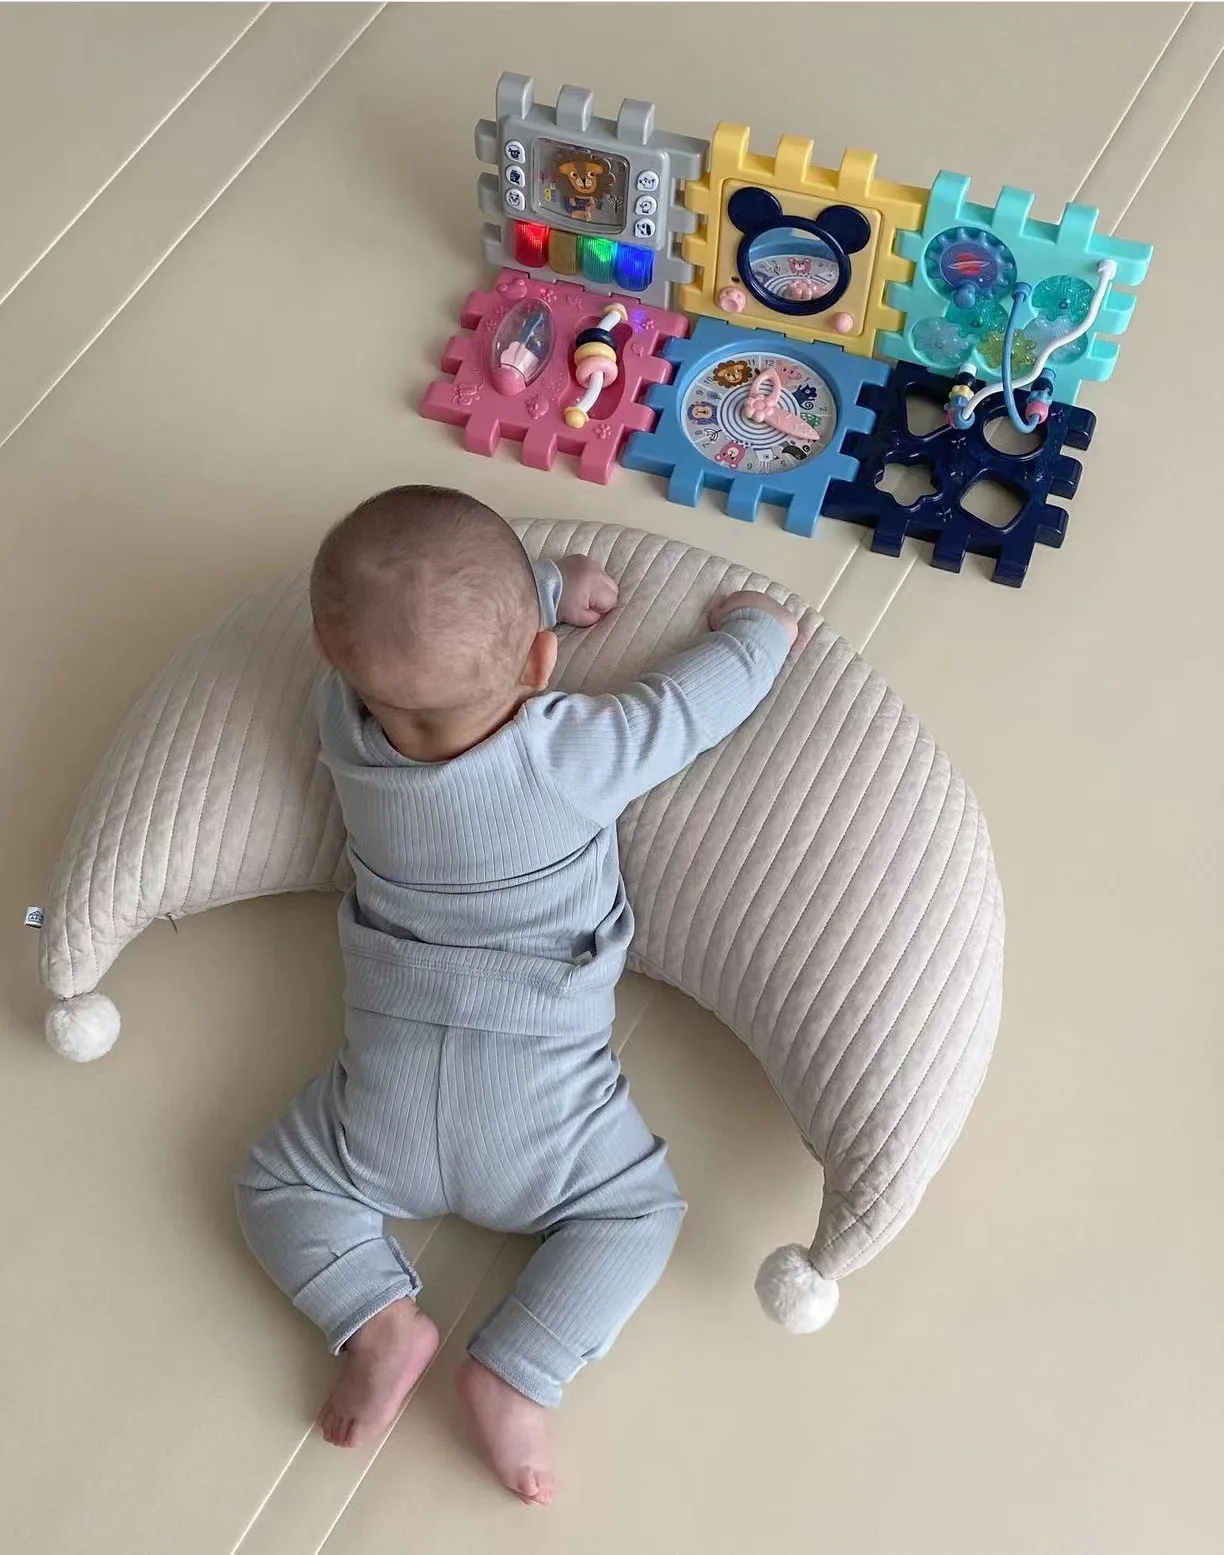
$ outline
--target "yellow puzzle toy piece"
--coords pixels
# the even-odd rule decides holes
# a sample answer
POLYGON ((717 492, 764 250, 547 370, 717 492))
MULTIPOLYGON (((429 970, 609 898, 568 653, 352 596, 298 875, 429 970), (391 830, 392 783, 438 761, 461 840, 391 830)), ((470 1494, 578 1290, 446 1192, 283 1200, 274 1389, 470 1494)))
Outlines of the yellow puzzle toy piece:
POLYGON ((876 153, 847 149, 838 170, 812 165, 813 141, 783 135, 772 158, 749 152, 749 127, 723 123, 713 133, 705 176, 687 183, 684 203, 698 219, 698 230, 683 239, 682 257, 696 268, 695 281, 679 288, 679 309, 758 327, 765 325, 799 341, 828 341, 862 356, 873 356, 878 332, 898 330, 903 316, 883 301, 886 284, 911 280, 914 265, 893 251, 896 233, 922 227, 929 190, 876 179, 876 153))

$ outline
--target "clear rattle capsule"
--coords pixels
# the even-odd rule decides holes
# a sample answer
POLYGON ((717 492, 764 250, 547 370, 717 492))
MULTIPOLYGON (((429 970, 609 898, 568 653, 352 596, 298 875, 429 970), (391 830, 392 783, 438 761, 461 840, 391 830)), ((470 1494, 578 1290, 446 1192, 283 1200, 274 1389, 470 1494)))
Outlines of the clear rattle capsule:
POLYGON ((496 330, 489 349, 488 376, 493 387, 501 394, 510 395, 522 392, 538 375, 552 354, 554 343, 554 327, 549 309, 542 303, 533 300, 517 303, 505 316, 496 330))

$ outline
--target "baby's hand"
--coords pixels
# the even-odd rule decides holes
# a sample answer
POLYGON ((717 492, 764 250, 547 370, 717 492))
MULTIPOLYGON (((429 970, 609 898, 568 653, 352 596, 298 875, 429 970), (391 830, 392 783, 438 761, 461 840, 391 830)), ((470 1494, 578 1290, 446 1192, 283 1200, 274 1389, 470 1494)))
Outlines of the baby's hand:
POLYGON ((732 611, 746 608, 765 612, 770 615, 784 627, 792 644, 796 639, 798 631, 798 621, 785 608, 763 592, 740 591, 716 600, 709 613, 708 621, 711 631, 718 631, 732 611))
POLYGON ((617 605, 619 594, 618 585, 600 566, 587 556, 575 555, 563 558, 559 563, 563 584, 557 612, 559 622, 581 627, 594 625, 617 605))

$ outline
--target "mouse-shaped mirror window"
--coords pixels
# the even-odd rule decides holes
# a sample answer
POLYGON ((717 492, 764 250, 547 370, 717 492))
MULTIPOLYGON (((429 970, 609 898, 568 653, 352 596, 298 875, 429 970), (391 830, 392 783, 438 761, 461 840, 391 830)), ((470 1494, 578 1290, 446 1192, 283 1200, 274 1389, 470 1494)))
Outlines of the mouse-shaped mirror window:
POLYGON ((817 314, 834 307, 851 283, 852 255, 862 250, 871 238, 871 225, 860 211, 848 205, 829 205, 811 218, 786 214, 777 198, 767 190, 751 186, 738 190, 728 202, 727 217, 740 234, 737 252, 737 279, 760 305, 790 317, 817 314))

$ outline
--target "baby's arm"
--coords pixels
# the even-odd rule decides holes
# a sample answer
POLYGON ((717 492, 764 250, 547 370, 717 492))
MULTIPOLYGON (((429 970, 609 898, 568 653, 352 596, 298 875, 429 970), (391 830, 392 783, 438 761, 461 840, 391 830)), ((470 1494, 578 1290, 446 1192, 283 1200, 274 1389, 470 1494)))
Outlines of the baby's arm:
POLYGON ((676 774, 704 751, 716 745, 749 717, 771 688, 797 634, 797 622, 780 606, 763 594, 738 594, 717 602, 710 614, 711 636, 649 673, 623 692, 598 696, 546 694, 527 703, 524 710, 536 758, 559 791, 580 811, 601 825, 613 822, 634 798, 676 774))
POLYGON ((540 603, 542 624, 549 630, 560 622, 577 626, 592 626, 616 606, 619 586, 601 567, 587 556, 577 554, 562 558, 561 563, 537 562, 533 566, 540 603))

